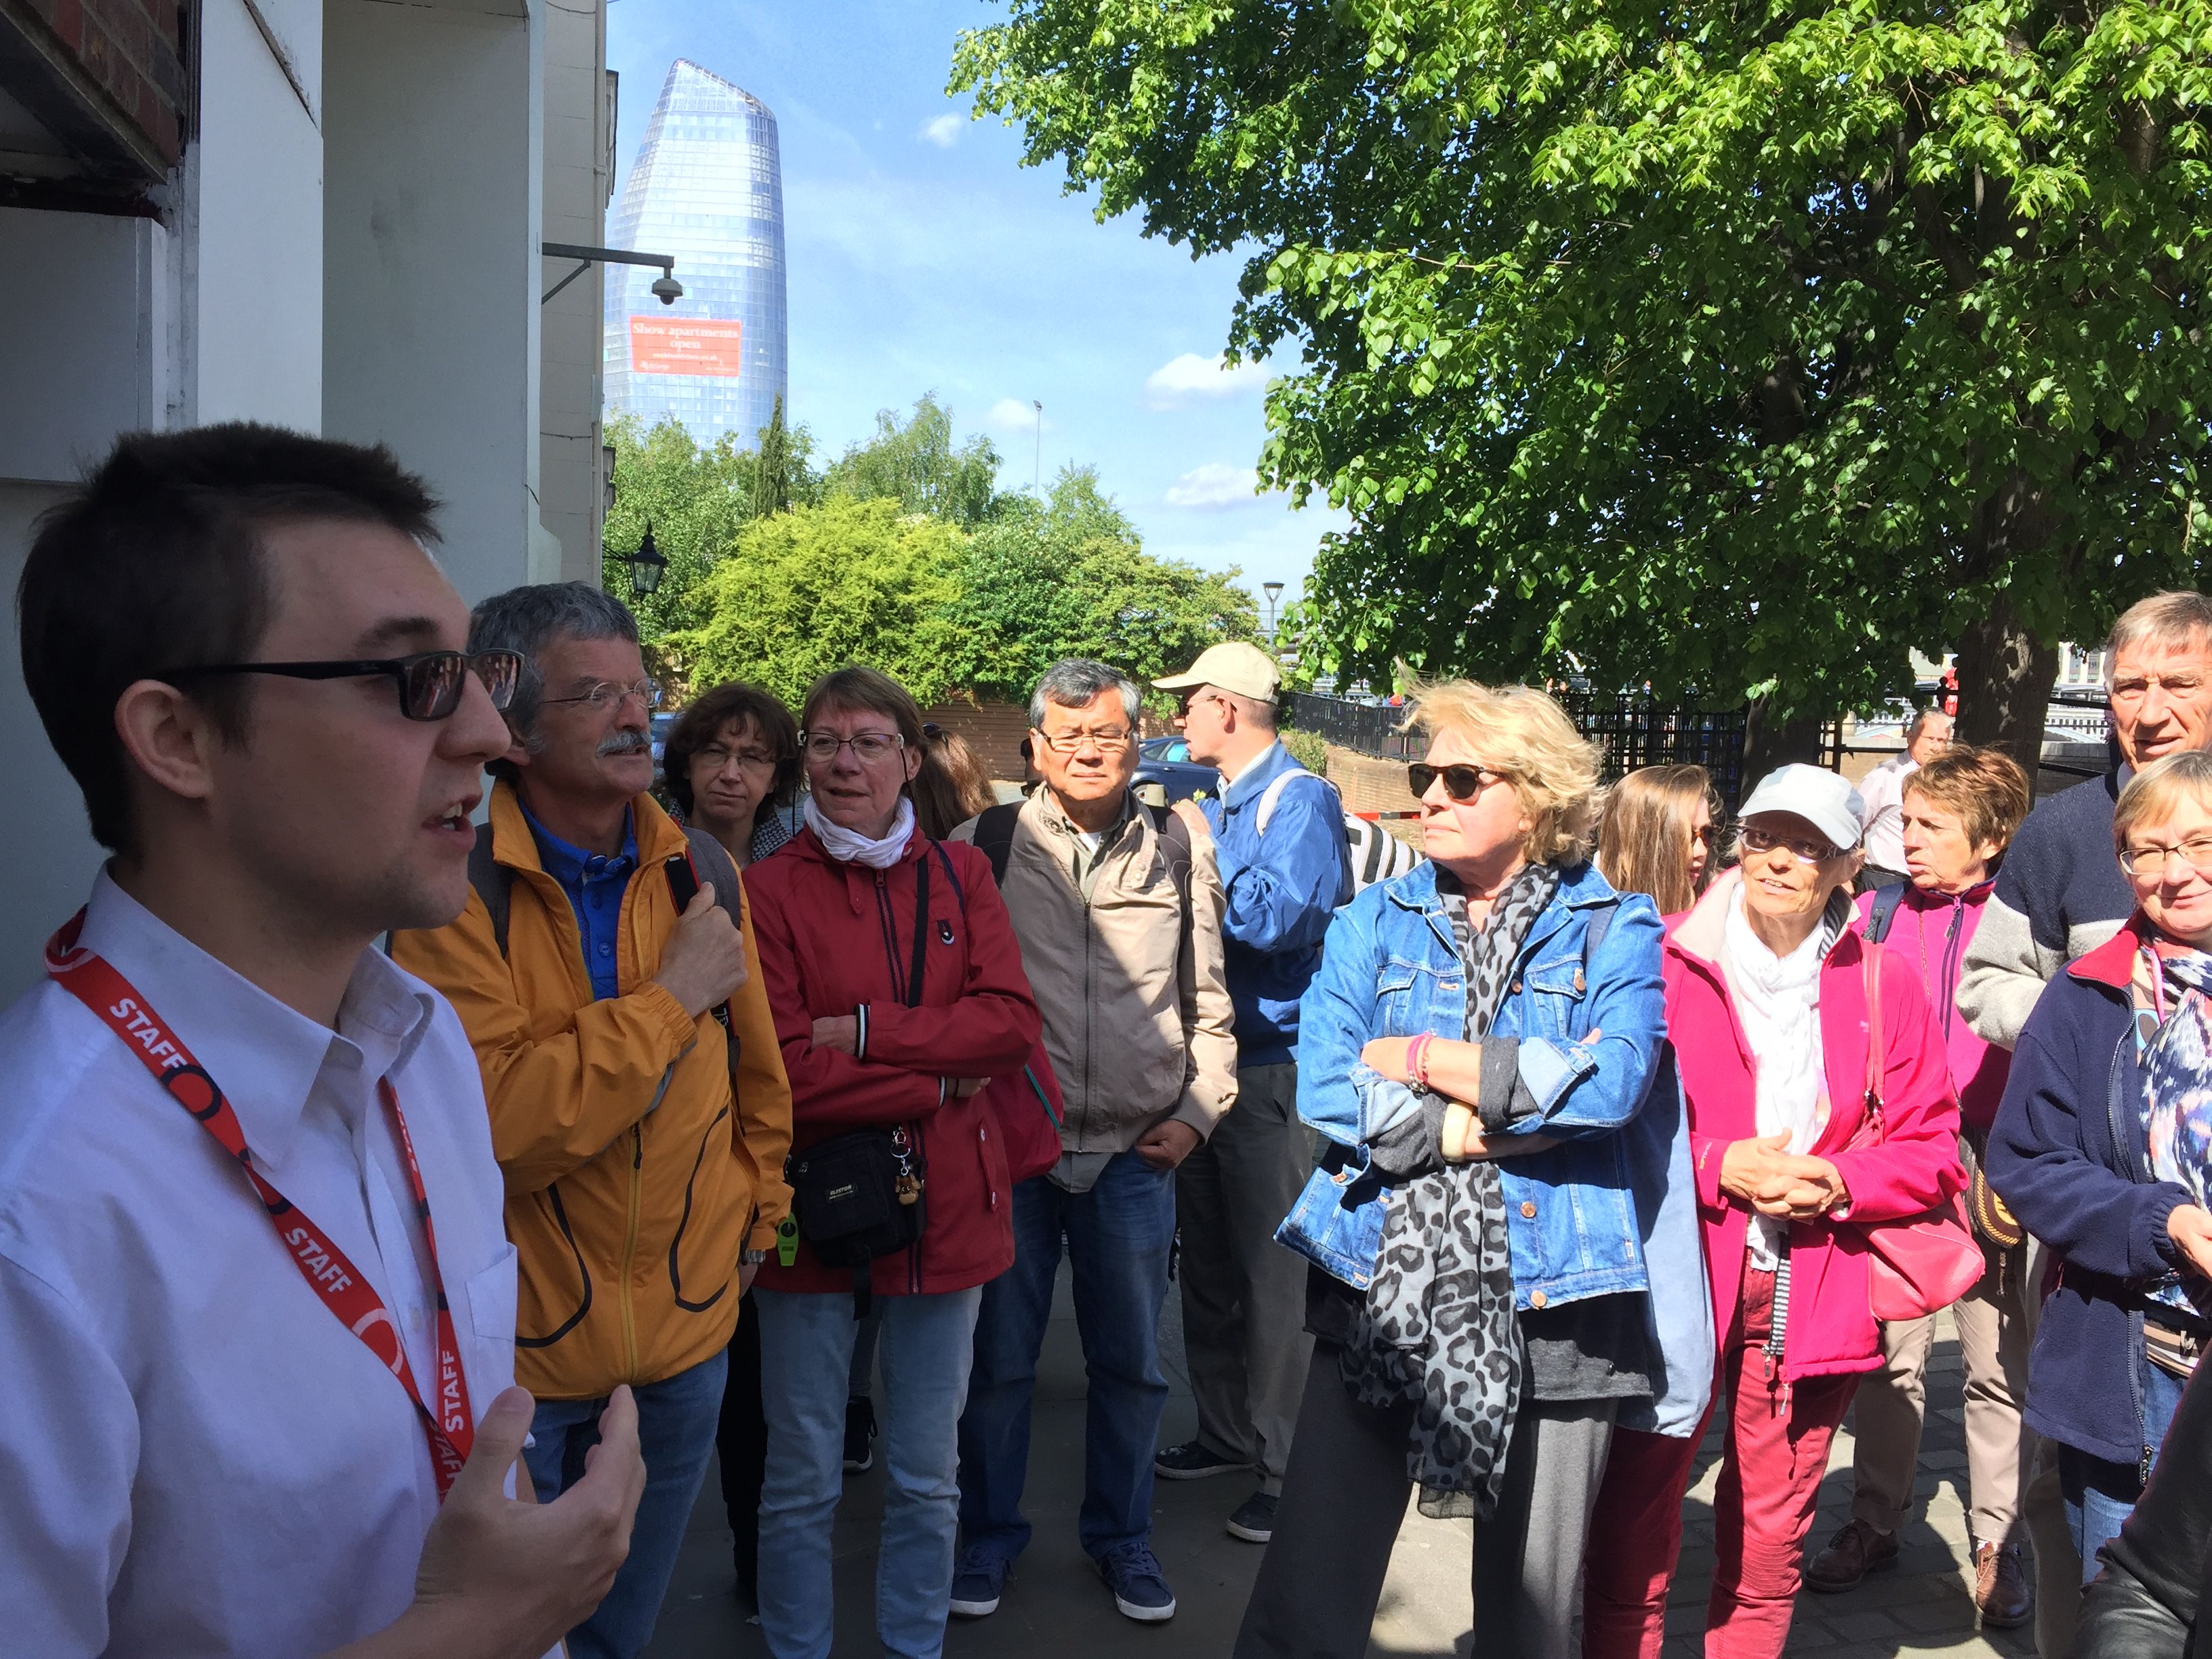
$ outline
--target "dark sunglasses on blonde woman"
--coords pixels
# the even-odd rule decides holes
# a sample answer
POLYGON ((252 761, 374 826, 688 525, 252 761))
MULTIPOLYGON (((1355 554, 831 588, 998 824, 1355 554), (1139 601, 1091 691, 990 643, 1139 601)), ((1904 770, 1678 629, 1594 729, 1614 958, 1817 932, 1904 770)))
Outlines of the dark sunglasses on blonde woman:
POLYGON ((1441 777, 1447 793, 1453 801, 1462 804, 1469 803, 1490 783, 1502 780, 1504 775, 1483 767, 1468 764, 1456 764, 1437 767, 1424 763, 1411 763, 1407 768, 1408 784, 1416 799, 1425 798, 1431 784, 1441 777))

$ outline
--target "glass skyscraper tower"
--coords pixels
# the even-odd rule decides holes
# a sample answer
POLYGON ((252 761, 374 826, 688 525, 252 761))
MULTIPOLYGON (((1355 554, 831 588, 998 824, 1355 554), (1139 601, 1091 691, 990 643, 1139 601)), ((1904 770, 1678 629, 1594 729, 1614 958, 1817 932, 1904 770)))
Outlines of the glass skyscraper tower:
POLYGON ((740 448, 751 449, 787 387, 787 295, 778 132, 775 115, 750 94, 686 59, 672 64, 609 234, 615 247, 672 256, 685 295, 668 307, 649 293, 659 272, 653 267, 609 265, 606 291, 605 405, 611 414, 634 413, 648 428, 672 414, 702 446, 732 432, 740 448))

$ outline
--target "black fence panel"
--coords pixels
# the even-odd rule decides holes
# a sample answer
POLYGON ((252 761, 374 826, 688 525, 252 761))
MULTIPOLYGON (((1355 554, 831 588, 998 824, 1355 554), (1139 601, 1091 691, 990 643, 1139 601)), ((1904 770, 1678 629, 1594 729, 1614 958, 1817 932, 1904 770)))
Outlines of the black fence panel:
POLYGON ((1406 708, 1365 704, 1304 693, 1287 693, 1282 699, 1284 723, 1358 753, 1384 758, 1417 758, 1425 750, 1425 738, 1416 732, 1399 730, 1409 714, 1406 708))
MULTIPOLYGON (((1734 812, 1743 790, 1742 753, 1747 712, 1743 707, 1715 710, 1664 704, 1638 695, 1565 691, 1556 696, 1583 735, 1603 746, 1603 777, 1610 783, 1629 771, 1656 764, 1694 763, 1708 769, 1729 811, 1734 812)), ((1284 698, 1285 723, 1359 753, 1386 758, 1415 758, 1425 749, 1425 738, 1417 731, 1401 731, 1407 710, 1293 692, 1284 698)))

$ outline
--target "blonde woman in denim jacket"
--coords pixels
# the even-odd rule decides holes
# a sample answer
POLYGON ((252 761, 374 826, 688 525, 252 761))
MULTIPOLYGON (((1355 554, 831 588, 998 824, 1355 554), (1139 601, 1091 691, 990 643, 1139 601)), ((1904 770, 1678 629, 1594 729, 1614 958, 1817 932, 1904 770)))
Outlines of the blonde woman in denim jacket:
POLYGON ((1475 1519, 1476 1653, 1536 1659, 1570 1656, 1588 1510, 1617 1419, 1682 1432, 1702 1413, 1713 1357, 1678 1095, 1652 1096, 1663 1042, 1660 921, 1649 898, 1617 894, 1588 860, 1597 753, 1541 691, 1455 682, 1422 689, 1413 715, 1432 737, 1426 760, 1410 769, 1431 862, 1359 895, 1331 924, 1320 972, 1301 1006, 1299 1114, 1327 1142, 1322 1165, 1278 1236, 1312 1262, 1307 1318, 1317 1340, 1274 1534, 1234 1650, 1238 1659, 1288 1659, 1364 1651, 1408 1488, 1419 1486, 1425 1513, 1475 1519), (1648 1291, 1672 1282, 1696 1287, 1661 1313, 1648 1291))

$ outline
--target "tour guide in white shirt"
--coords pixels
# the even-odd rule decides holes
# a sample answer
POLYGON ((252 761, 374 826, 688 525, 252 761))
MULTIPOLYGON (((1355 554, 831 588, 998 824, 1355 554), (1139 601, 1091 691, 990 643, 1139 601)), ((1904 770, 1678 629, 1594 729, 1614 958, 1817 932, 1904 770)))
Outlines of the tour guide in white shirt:
POLYGON ((0 1018, 0 1650, 47 1659, 90 1656, 514 1659, 545 1653, 598 1602, 622 1559, 643 1476, 627 1393, 608 1406, 592 1472, 554 1504, 507 1496, 532 1407, 512 1381, 515 1278, 477 1063, 452 1009, 374 949, 385 930, 438 925, 462 908, 481 765, 509 742, 496 707, 513 681, 508 660, 461 658, 467 610, 425 552, 432 502, 388 454, 250 426, 125 438, 78 493, 41 522, 19 599, 25 678, 52 740, 83 791, 94 835, 116 853, 82 919, 49 948, 50 977, 0 1018))

